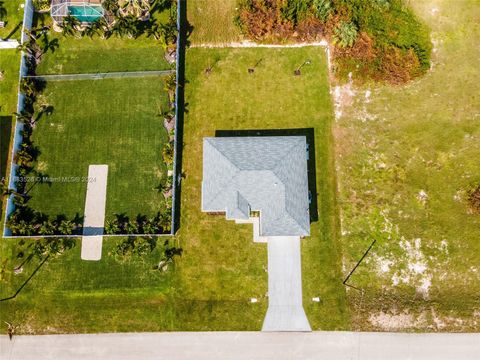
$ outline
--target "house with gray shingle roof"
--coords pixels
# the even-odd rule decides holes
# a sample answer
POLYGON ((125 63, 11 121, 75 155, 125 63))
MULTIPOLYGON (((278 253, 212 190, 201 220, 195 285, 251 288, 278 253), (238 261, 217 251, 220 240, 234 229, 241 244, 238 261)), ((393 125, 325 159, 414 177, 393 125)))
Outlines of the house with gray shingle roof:
POLYGON ((240 221, 249 219, 252 212, 259 212, 259 236, 306 236, 310 234, 310 224, 307 161, 307 145, 305 136, 261 136, 257 137, 228 137, 204 138, 203 151, 202 212, 225 212, 227 219, 240 221))

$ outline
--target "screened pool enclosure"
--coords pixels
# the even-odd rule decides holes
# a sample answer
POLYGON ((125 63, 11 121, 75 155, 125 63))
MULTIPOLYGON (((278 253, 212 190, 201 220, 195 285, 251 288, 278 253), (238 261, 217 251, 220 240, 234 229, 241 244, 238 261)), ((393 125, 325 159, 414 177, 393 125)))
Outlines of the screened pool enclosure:
POLYGON ((104 10, 101 4, 102 0, 52 0, 51 15, 54 21, 60 24, 67 15, 76 17, 81 23, 91 23, 96 21, 104 15, 104 10))

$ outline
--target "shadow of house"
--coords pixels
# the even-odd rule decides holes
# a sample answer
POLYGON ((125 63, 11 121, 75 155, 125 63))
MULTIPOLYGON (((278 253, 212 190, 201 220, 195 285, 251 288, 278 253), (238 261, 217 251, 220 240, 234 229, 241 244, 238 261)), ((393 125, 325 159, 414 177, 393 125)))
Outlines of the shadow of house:
POLYGON ((308 148, 307 170, 308 172, 308 186, 311 200, 309 206, 310 218, 310 222, 314 222, 318 221, 318 206, 317 199, 316 174, 315 143, 314 128, 298 128, 296 129, 267 129, 235 130, 218 130, 214 133, 216 137, 243 137, 266 136, 305 136, 308 148))

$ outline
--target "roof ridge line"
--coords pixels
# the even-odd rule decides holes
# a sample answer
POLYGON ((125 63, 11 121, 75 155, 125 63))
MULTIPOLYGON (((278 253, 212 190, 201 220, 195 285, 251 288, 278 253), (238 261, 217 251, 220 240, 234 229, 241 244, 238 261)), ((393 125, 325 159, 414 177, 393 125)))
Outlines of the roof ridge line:
MULTIPOLYGON (((284 199, 285 205, 284 203, 285 212, 298 226, 300 228, 304 230, 308 233, 310 233, 310 229, 307 229, 295 219, 289 211, 286 205, 286 196, 284 199)), ((280 179, 279 175, 277 174, 275 170, 282 164, 278 163, 277 163, 274 168, 270 170, 281 183, 285 186, 284 182, 280 179)), ((290 154, 292 149, 303 144, 298 143, 288 147, 283 154, 287 154, 287 156, 290 154)), ((305 138, 305 145, 306 143, 306 136, 305 138)), ((300 136, 299 136, 297 137, 302 137, 300 136)))
MULTIPOLYGON (((280 160, 283 155, 290 153, 291 149, 292 149, 300 145, 301 144, 294 144, 290 146, 280 155, 280 159, 277 160, 280 160)), ((277 161, 274 168, 276 168, 279 164, 277 161)), ((302 137, 300 136, 290 136, 293 137, 302 137)))

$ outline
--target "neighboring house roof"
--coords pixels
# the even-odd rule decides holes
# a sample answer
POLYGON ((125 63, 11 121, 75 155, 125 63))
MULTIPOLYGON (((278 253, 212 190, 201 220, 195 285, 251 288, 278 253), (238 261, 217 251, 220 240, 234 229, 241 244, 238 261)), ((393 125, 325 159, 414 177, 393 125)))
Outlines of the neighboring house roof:
POLYGON ((203 153, 202 212, 226 212, 227 219, 248 219, 251 211, 260 211, 260 236, 305 236, 310 234, 310 227, 307 162, 307 148, 305 136, 275 136, 271 137, 230 137, 204 138, 203 153))

